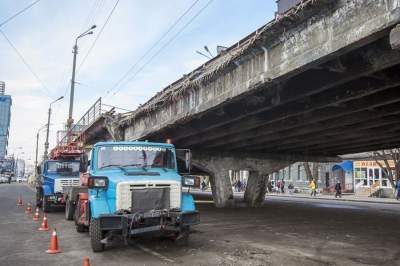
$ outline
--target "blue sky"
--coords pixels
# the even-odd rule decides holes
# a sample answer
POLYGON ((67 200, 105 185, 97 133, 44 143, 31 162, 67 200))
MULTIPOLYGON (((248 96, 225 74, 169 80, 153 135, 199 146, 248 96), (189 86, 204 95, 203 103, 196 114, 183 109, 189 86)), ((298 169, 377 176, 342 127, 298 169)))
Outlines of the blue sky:
MULTIPOLYGON (((102 97, 105 103, 132 110, 169 84, 208 60, 195 52, 207 45, 214 55, 217 45, 230 46, 272 19, 276 8, 275 0, 215 0, 169 45, 134 77, 128 82, 123 82, 122 86, 107 93, 123 75, 167 30, 181 14, 190 7, 195 0, 146 0, 120 0, 109 22, 100 36, 96 44, 77 74, 76 81, 80 83, 76 85, 74 116, 76 121, 97 98, 102 97)), ((98 26, 94 35, 88 36, 79 41, 78 67, 88 50, 117 0, 41 0, 38 4, 0 28, 11 40, 42 81, 46 87, 45 89, 26 68, 1 35, 0 38, 0 80, 6 81, 6 93, 13 95, 12 123, 9 149, 11 153, 16 147, 24 146, 25 159, 34 159, 35 136, 38 128, 46 123, 48 104, 55 98, 65 95, 66 99, 54 105, 50 141, 50 147, 55 144, 56 131, 62 128, 67 118, 69 97, 69 81, 71 74, 73 39, 93 23, 98 26)), ((30 4, 34 0, 0 0, 0 23, 8 17, 30 4)), ((153 54, 185 25, 210 0, 199 0, 194 7, 168 36, 154 49, 153 54)), ((44 133, 42 133, 40 155, 42 152, 44 133)), ((148 60, 150 54, 143 62, 148 60)))

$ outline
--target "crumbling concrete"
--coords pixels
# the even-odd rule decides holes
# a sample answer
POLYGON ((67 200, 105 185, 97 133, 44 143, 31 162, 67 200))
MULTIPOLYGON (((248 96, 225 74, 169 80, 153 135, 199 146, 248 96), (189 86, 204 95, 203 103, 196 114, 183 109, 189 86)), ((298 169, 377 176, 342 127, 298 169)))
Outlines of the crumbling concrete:
POLYGON ((266 175, 283 168, 290 164, 290 160, 269 159, 258 154, 229 153, 219 152, 194 151, 192 161, 195 166, 196 167, 209 174, 211 178, 211 184, 214 202, 217 207, 225 207, 233 205, 233 194, 231 181, 229 177, 229 170, 249 170, 250 174, 245 194, 245 201, 248 205, 253 207, 260 206, 264 200, 266 189, 266 175))

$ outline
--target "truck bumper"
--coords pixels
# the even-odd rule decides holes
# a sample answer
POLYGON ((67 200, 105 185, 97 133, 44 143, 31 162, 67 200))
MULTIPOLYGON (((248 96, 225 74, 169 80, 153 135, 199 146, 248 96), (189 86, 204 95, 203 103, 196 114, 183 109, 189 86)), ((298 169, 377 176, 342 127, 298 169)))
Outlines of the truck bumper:
POLYGON ((152 232, 180 232, 184 228, 194 225, 199 224, 200 220, 200 216, 198 211, 185 212, 173 211, 154 211, 150 212, 137 214, 109 215, 102 215, 99 218, 101 231, 113 231, 118 232, 125 236, 129 236, 152 232))

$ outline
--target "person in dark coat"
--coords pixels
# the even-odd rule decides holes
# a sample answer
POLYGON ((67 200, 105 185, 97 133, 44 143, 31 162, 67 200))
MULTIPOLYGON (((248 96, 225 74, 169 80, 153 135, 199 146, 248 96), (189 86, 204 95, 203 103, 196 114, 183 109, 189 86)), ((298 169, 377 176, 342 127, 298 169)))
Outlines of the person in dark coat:
POLYGON ((400 179, 398 179, 396 184, 396 188, 397 192, 396 197, 397 200, 400 200, 400 179))
POLYGON ((342 191, 341 185, 340 181, 338 181, 335 186, 335 192, 336 190, 335 198, 337 198, 339 196, 341 199, 342 191))

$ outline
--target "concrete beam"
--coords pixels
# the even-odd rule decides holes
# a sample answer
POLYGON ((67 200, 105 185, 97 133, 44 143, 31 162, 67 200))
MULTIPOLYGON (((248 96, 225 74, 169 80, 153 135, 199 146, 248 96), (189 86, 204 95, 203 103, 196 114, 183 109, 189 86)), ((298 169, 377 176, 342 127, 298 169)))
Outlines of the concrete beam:
MULTIPOLYGON (((273 84, 280 83, 295 75, 366 44, 380 38, 385 31, 399 22, 400 18, 399 6, 400 0, 364 1, 353 1, 339 0, 331 9, 321 9, 319 14, 314 17, 286 27, 281 32, 277 31, 272 35, 268 32, 268 37, 262 38, 252 46, 245 48, 242 54, 245 59, 236 65, 228 63, 225 68, 211 78, 197 78, 191 81, 185 80, 181 83, 188 82, 193 85, 187 90, 180 91, 180 84, 173 84, 174 90, 166 90, 164 94, 171 93, 171 97, 167 97, 158 104, 153 102, 141 107, 141 110, 148 110, 148 112, 136 112, 133 116, 126 118, 129 122, 125 131, 125 139, 140 139, 194 115, 210 110, 231 99, 264 86, 271 88, 273 84), (250 54, 256 47, 263 48, 264 53, 250 54), (180 92, 182 97, 172 97, 174 93, 180 92), (303 41, 306 37, 308 41, 303 41)), ((224 58, 219 56, 218 60, 224 62, 224 58)), ((224 57, 232 56, 228 52, 224 57)))
POLYGON ((400 48, 400 25, 397 25, 396 27, 391 30, 390 35, 390 42, 392 49, 399 50, 400 48))
MULTIPOLYGON (((279 104, 274 103, 273 97, 266 96, 265 101, 253 102, 248 102, 248 105, 240 105, 240 107, 229 111, 226 107, 220 111, 223 115, 219 116, 219 112, 215 111, 210 114, 190 123, 186 122, 184 127, 180 128, 178 136, 174 136, 174 142, 180 143, 184 147, 198 143, 203 143, 217 138, 224 139, 228 136, 232 136, 236 133, 240 133, 244 129, 252 129, 278 121, 277 119, 289 119, 288 115, 295 115, 296 113, 292 111, 292 107, 298 108, 297 113, 310 111, 318 104, 322 107, 321 103, 315 101, 325 97, 333 98, 332 102, 337 101, 341 101, 350 88, 357 87, 359 92, 369 87, 367 82, 371 81, 371 85, 375 84, 379 86, 385 84, 380 81, 365 78, 359 82, 358 79, 394 66, 400 62, 400 53, 396 51, 378 48, 383 44, 373 44, 363 50, 364 59, 360 59, 360 55, 354 55, 353 64, 346 73, 331 73, 327 74, 320 71, 312 72, 308 75, 299 75, 298 79, 295 78, 272 93, 279 100, 279 104), (313 100, 306 104, 298 104, 293 106, 293 103, 308 99, 313 100), (335 99, 336 90, 339 95, 339 99, 335 99), (310 97, 319 97, 313 95, 321 95, 319 99, 310 97), (310 83, 304 83, 308 80, 314 81, 310 83)), ((231 105, 239 105, 232 102, 231 105)), ((393 83, 396 81, 389 81, 393 83)))
MULTIPOLYGON (((222 130, 218 133, 214 134, 201 135, 190 142, 178 142, 183 146, 192 146, 196 143, 207 148, 215 148, 228 147, 229 149, 240 148, 246 146, 255 145, 269 140, 268 135, 275 135, 277 139, 281 140, 282 136, 279 132, 281 127, 288 129, 290 127, 294 128, 300 124, 308 124, 314 121, 322 121, 339 116, 343 113, 355 112, 353 108, 358 108, 358 106, 352 104, 352 109, 337 108, 329 113, 322 110, 325 108, 339 106, 344 103, 386 90, 392 87, 398 86, 400 82, 399 80, 387 82, 365 79, 364 81, 354 82, 354 84, 348 84, 339 89, 335 89, 328 92, 319 94, 308 99, 312 104, 301 104, 286 106, 286 109, 290 111, 285 113, 281 108, 268 112, 264 118, 265 122, 261 126, 254 129, 253 126, 249 129, 246 127, 247 123, 236 126, 235 130, 236 134, 231 134, 227 136, 217 138, 211 141, 203 141, 206 139, 212 139, 214 135, 222 134, 226 134, 227 130, 222 130), (251 136, 254 140, 246 140, 245 135, 251 136)), ((366 106, 365 109, 370 109, 370 106, 366 106)))

